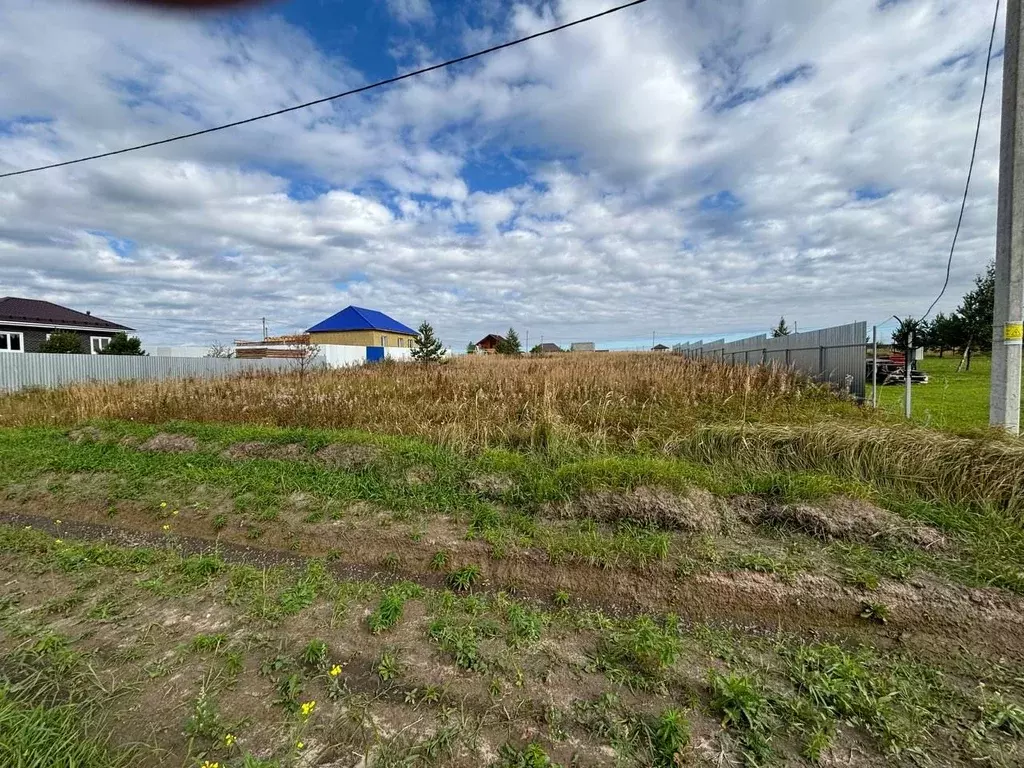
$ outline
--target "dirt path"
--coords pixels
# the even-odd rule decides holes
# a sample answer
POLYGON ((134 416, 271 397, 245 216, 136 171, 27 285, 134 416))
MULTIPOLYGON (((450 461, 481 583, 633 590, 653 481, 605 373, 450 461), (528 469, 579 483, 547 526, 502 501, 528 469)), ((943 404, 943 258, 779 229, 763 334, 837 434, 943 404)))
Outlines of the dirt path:
MULTIPOLYGON (((702 574, 680 580, 664 565, 644 570, 601 568, 571 563, 552 564, 544 553, 520 550, 499 561, 490 557, 488 546, 476 541, 445 541, 450 557, 449 568, 475 562, 484 576, 483 590, 514 589, 518 595, 548 602, 556 590, 565 590, 579 603, 619 615, 674 612, 688 621, 839 636, 883 647, 904 647, 930 653, 949 654, 964 648, 978 655, 1024 657, 1024 600, 995 589, 973 589, 929 582, 900 583, 886 582, 869 594, 822 576, 802 575, 789 584, 772 575, 748 572, 702 574), (866 601, 884 605, 889 611, 884 626, 859 617, 866 601)), ((118 516, 117 525, 74 519, 72 510, 64 508, 59 527, 52 516, 7 503, 0 505, 0 523, 32 527, 63 538, 102 541, 121 546, 171 547, 185 555, 214 551, 226 561, 264 567, 276 566, 301 567, 310 559, 331 553, 330 568, 338 578, 388 582, 406 578, 435 589, 443 586, 443 575, 430 569, 430 561, 438 547, 436 541, 412 542, 406 534, 379 529, 343 531, 329 541, 313 535, 287 550, 271 537, 243 543, 241 532, 223 531, 215 536, 163 533, 159 519, 118 516), (380 562, 390 554, 393 562, 385 569, 380 562)), ((78 509, 92 517, 98 510, 78 509)))

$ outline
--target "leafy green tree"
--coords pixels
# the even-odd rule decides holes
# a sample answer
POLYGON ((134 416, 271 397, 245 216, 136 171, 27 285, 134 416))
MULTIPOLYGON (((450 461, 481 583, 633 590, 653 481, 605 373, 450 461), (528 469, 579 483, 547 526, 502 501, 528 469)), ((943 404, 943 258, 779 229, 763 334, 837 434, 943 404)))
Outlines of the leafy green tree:
POLYGON ((81 337, 73 331, 54 331, 40 346, 40 352, 46 353, 63 354, 78 354, 83 353, 81 337))
POLYGON ((790 335, 791 332, 786 323, 784 316, 782 316, 777 326, 771 330, 771 334, 773 338, 776 338, 790 335))
POLYGON ((930 348, 938 350, 940 358, 944 356, 944 351, 957 348, 961 330, 959 321, 955 316, 939 313, 929 325, 928 336, 928 344, 930 348))
POLYGON ((139 356, 144 356, 147 354, 141 347, 141 340, 135 336, 130 337, 124 332, 119 332, 112 337, 109 343, 100 353, 106 355, 139 356))
POLYGON ((538 355, 542 353, 542 348, 540 344, 536 344, 530 351, 530 354, 534 355, 538 355))
POLYGON ((466 353, 471 355, 477 353, 477 348, 474 343, 470 342, 471 343, 467 344, 466 353))
POLYGON ((994 300, 995 266, 994 261, 989 263, 984 274, 979 274, 975 280, 975 287, 964 296, 956 312, 958 327, 958 342, 956 346, 964 351, 964 360, 966 371, 970 369, 971 356, 973 351, 991 350, 992 327, 994 312, 994 300))
POLYGON ((440 362, 446 354, 441 341, 435 336, 433 327, 425 321, 419 326, 415 346, 412 351, 413 358, 419 362, 423 363, 440 362))
POLYGON ((514 356, 520 356, 522 353, 521 343, 517 334, 514 328, 510 327, 506 336, 505 340, 497 345, 496 350, 498 354, 514 356))
POLYGON ((927 341, 926 325, 919 320, 908 316, 899 320, 899 325, 892 335, 892 345, 894 349, 906 355, 908 360, 913 360, 913 350, 926 345, 927 341), (913 349, 910 344, 911 332, 913 336, 913 349))

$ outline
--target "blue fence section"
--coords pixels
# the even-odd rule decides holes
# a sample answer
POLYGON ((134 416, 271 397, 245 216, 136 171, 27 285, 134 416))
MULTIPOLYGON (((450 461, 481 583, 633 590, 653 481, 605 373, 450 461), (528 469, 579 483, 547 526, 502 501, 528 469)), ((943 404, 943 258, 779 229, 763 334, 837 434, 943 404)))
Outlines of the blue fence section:
POLYGON ((366 358, 367 362, 379 362, 385 359, 385 347, 374 347, 368 346, 366 349, 366 358))

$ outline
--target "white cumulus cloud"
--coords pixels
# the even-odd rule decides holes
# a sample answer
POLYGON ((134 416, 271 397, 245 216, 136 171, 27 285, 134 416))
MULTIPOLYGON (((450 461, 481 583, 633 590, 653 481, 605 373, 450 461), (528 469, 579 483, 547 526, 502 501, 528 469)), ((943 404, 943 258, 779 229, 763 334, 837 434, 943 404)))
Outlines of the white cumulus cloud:
MULTIPOLYGON (((514 324, 535 339, 619 341, 766 330, 783 313, 803 328, 922 312, 940 288, 971 149, 992 9, 971 0, 909 0, 883 5, 857 0, 738 0, 726 3, 652 3, 476 61, 381 90, 233 129, 96 162, 0 180, 0 293, 47 298, 137 327, 147 343, 201 343, 256 334, 265 315, 279 332, 305 327, 351 303, 378 308, 413 326, 428 318, 454 348, 514 324)), ((325 51, 310 31, 263 12, 231 20, 140 12, 94 3, 7 0, 0 16, 0 172, 163 138, 344 90, 367 81, 357 50, 325 51)), ((405 29, 408 37, 380 41, 379 50, 416 50, 418 61, 528 33, 605 8, 605 0, 562 0, 541 6, 521 5, 405 29)), ((994 252, 1001 57, 994 58, 975 176, 944 310, 951 308, 994 252)), ((435 18, 427 0, 389 0, 390 12, 401 22, 435 18)))

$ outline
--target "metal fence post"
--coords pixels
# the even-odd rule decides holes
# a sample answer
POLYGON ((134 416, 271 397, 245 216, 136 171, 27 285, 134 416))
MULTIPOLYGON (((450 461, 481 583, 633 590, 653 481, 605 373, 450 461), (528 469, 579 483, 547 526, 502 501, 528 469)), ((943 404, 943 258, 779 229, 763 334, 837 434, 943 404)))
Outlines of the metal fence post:
POLYGON ((908 344, 905 353, 905 358, 904 362, 905 368, 905 417, 909 420, 912 414, 911 390, 912 386, 912 377, 911 373, 914 350, 914 335, 912 329, 908 335, 908 344))
POLYGON ((878 406, 878 390, 877 375, 878 355, 877 326, 873 326, 872 333, 872 337, 873 355, 872 360, 873 364, 872 373, 872 405, 875 410, 878 406))

